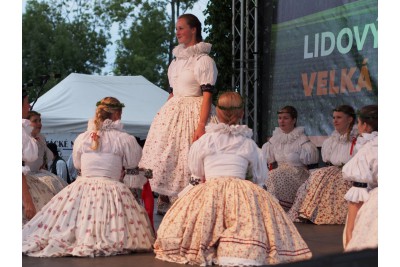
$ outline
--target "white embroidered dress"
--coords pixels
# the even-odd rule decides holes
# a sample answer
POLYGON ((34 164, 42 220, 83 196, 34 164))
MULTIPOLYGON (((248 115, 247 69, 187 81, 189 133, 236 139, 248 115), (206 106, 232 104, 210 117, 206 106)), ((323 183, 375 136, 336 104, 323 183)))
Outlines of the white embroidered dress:
POLYGON ((177 46, 172 52, 176 58, 171 63, 168 70, 168 76, 170 85, 173 89, 173 97, 167 101, 157 114, 154 119, 151 126, 143 150, 143 156, 139 164, 140 168, 152 169, 153 173, 153 177, 150 181, 152 190, 162 195, 171 196, 176 196, 181 190, 187 186, 190 178, 190 174, 187 163, 187 156, 192 143, 193 135, 199 123, 201 103, 203 98, 200 86, 209 84, 214 85, 217 78, 217 70, 214 60, 208 54, 211 48, 211 44, 201 42, 193 46, 186 48, 182 45, 177 46))
MULTIPOLYGON (((378 132, 372 132, 371 134, 365 133, 357 140, 357 153, 343 168, 343 178, 349 181, 361 183, 367 183, 367 188, 364 188, 352 186, 346 194, 345 199, 354 203, 363 202, 363 204, 359 210, 356 217, 353 230, 352 237, 345 249, 347 251, 359 250, 378 247, 378 132)), ((345 229, 343 236, 344 245, 346 242, 345 229)))
POLYGON ((229 126, 222 123, 217 124, 209 124, 206 128, 206 134, 192 144, 189 155, 189 167, 194 177, 199 178, 205 177, 205 182, 195 186, 173 204, 164 217, 158 229, 154 250, 158 259, 173 262, 194 264, 202 266, 216 264, 227 266, 258 265, 273 264, 307 259, 311 257, 311 252, 293 224, 288 218, 276 199, 262 188, 267 175, 267 166, 261 151, 251 138, 252 132, 246 125, 239 125, 229 126), (245 180, 248 169, 252 173, 253 181, 245 180))
POLYGON ((346 134, 341 135, 335 130, 328 139, 323 142, 321 152, 323 161, 331 163, 333 166, 322 167, 311 172, 310 176, 298 189, 294 203, 288 213, 289 217, 294 221, 299 221, 298 217, 308 220, 316 224, 344 224, 346 219, 347 211, 347 203, 344 196, 351 186, 350 182, 343 179, 341 167, 350 160, 356 151, 353 143, 357 135, 357 127, 353 127, 350 137, 346 134))
MULTIPOLYGON (((38 141, 31 137, 32 128, 29 120, 23 119, 22 122, 22 160, 24 164, 22 171, 25 175, 29 191, 34 205, 37 212, 50 201, 55 194, 50 189, 47 185, 38 179, 38 178, 31 175, 31 170, 30 166, 34 165, 36 161, 41 160, 38 158, 39 150, 38 141)), ((22 208, 22 225, 29 221, 25 216, 24 210, 22 208)))
POLYGON ((151 250, 154 239, 152 230, 146 213, 143 207, 138 204, 127 186, 120 182, 123 167, 127 169, 137 167, 141 154, 141 149, 135 138, 122 130, 122 124, 118 121, 105 120, 99 132, 100 147, 96 150, 91 149, 91 129, 79 135, 74 142, 73 159, 76 168, 81 170, 81 175, 76 180, 61 191, 28 223, 23 227, 23 254, 36 257, 85 256, 106 256, 126 253, 137 251, 151 250))
POLYGON ((272 138, 262 146, 262 150, 266 158, 268 164, 275 162, 278 162, 278 167, 270 171, 266 184, 267 190, 277 198, 284 209, 289 210, 293 203, 298 189, 309 176, 309 172, 306 166, 312 164, 318 163, 319 159, 319 153, 317 148, 304 133, 304 127, 296 127, 289 133, 285 133, 278 127, 274 130, 272 138))

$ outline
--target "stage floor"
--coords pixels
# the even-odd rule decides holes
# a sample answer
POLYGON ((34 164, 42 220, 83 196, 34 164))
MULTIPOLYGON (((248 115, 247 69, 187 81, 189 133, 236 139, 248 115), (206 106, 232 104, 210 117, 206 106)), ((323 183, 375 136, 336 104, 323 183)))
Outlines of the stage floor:
MULTIPOLYGON (((154 258, 154 253, 138 253, 136 254, 112 256, 108 257, 84 258, 73 257, 53 258, 38 258, 22 256, 22 267, 29 267, 95 267, 127 267, 138 266, 143 267, 147 266, 162 267, 182 267, 183 265, 161 261, 154 258)), ((344 225, 317 225, 301 223, 295 223, 295 224, 303 238, 305 240, 313 254, 312 261, 298 262, 299 266, 331 266, 326 260, 333 258, 337 259, 337 255, 341 256, 343 251, 342 242, 342 236, 344 225)), ((155 214, 154 216, 155 226, 157 229, 163 217, 155 214)), ((372 255, 372 261, 376 257, 372 255)), ((368 256, 371 257, 370 253, 368 256)), ((377 254, 376 259, 377 262, 377 254)))

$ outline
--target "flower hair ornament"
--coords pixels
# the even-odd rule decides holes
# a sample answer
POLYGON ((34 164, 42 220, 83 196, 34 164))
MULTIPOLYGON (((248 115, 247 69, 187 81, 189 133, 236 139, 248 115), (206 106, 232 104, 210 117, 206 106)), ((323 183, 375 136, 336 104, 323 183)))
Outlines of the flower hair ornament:
POLYGON ((124 108, 126 106, 122 103, 102 103, 101 99, 100 102, 99 100, 96 104, 97 108, 99 105, 103 105, 109 108, 116 109, 124 108))

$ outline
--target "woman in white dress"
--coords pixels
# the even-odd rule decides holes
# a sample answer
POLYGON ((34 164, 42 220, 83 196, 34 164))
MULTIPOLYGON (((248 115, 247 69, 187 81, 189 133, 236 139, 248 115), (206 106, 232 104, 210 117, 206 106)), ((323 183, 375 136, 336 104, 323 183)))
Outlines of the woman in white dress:
POLYGON ((378 247, 378 105, 370 105, 362 108, 358 115, 358 129, 360 136, 357 141, 358 152, 343 168, 343 178, 352 182, 352 186, 346 194, 345 198, 348 202, 348 215, 343 236, 343 240, 345 251, 352 251, 378 247))
POLYGON ((202 42, 201 29, 201 24, 197 17, 191 14, 184 14, 178 17, 176 25, 176 35, 179 45, 173 49, 174 59, 171 63, 168 70, 168 77, 170 85, 170 94, 168 100, 156 115, 150 128, 143 150, 143 156, 139 164, 139 168, 151 169, 153 173, 153 178, 149 180, 152 190, 160 195, 158 199, 157 210, 158 214, 164 214, 179 192, 188 185, 190 177, 187 161, 187 156, 192 143, 205 133, 205 127, 210 119, 212 96, 217 91, 214 87, 217 77, 217 69, 214 61, 209 55, 211 44, 202 42))
POLYGON ((288 213, 289 217, 294 221, 297 222, 306 220, 316 224, 344 224, 346 219, 347 211, 347 203, 344 196, 351 186, 351 182, 344 180, 342 174, 342 166, 349 161, 356 152, 354 147, 357 136, 357 127, 354 127, 356 120, 355 110, 351 106, 345 105, 341 105, 333 110, 333 124, 335 129, 331 136, 323 142, 321 152, 323 160, 327 166, 312 171, 309 178, 298 189, 294 203, 288 213))
POLYGON ((265 156, 270 169, 266 183, 267 191, 276 197, 283 208, 287 211, 290 209, 295 199, 296 193, 299 188, 306 180, 309 176, 308 165, 315 164, 319 162, 319 153, 317 148, 309 139, 305 134, 304 127, 296 126, 297 122, 297 110, 291 106, 285 106, 277 112, 278 116, 278 122, 279 126, 274 130, 273 135, 261 148, 265 156), (278 167, 273 168, 275 165, 278 167))
POLYGON ((74 142, 73 157, 75 167, 81 170, 81 175, 76 180, 61 191, 28 223, 23 228, 23 253, 30 256, 39 257, 84 256, 106 256, 129 253, 133 251, 151 251, 154 235, 145 210, 135 200, 128 187, 121 181, 125 173, 136 167, 141 156, 141 148, 134 137, 123 131, 120 119, 124 105, 115 98, 107 97, 97 103, 95 118, 89 122, 87 131, 79 135, 74 142))
POLYGON ((68 185, 64 180, 48 171, 47 168, 47 163, 53 159, 53 154, 47 147, 46 141, 44 136, 40 132, 42 127, 41 118, 41 114, 35 111, 29 111, 28 118, 31 124, 30 124, 33 129, 31 133, 32 137, 37 140, 38 148, 38 157, 36 161, 26 163, 26 165, 30 167, 30 171, 27 175, 32 177, 38 179, 47 185, 54 194, 54 195, 61 191, 64 187, 68 185))
POLYGON ((22 224, 24 224, 30 220, 38 211, 51 200, 54 194, 45 183, 29 175, 30 170, 29 163, 37 161, 39 152, 38 143, 31 135, 32 129, 30 121, 27 119, 30 108, 29 100, 27 92, 23 89, 22 98, 22 167, 23 165, 22 172, 22 224))
POLYGON ((217 264, 227 266, 249 266, 282 263, 307 259, 311 257, 311 252, 293 224, 288 218, 276 199, 262 188, 267 175, 267 166, 260 149, 251 138, 253 132, 246 125, 237 125, 243 115, 243 101, 240 95, 234 92, 226 92, 219 97, 217 108, 218 124, 210 123, 206 128, 206 134, 192 144, 189 154, 189 167, 192 174, 192 182, 196 185, 174 203, 164 217, 159 227, 154 247, 157 259, 184 264, 208 265, 217 264), (246 173, 250 173, 252 181, 246 180, 246 173))

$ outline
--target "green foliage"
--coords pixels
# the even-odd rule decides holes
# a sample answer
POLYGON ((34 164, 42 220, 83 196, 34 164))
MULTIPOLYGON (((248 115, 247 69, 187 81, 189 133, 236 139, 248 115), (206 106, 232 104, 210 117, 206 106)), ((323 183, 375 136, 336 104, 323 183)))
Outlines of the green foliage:
POLYGON ((205 41, 212 44, 211 54, 215 61, 218 69, 218 76, 216 86, 220 91, 232 90, 232 76, 233 72, 232 65, 232 0, 209 0, 207 7, 204 13, 207 17, 205 21, 206 28, 205 29, 208 35, 205 41))
POLYGON ((120 26, 119 31, 122 39, 118 41, 118 46, 116 54, 115 66, 113 72, 117 75, 142 75, 149 80, 165 90, 169 87, 167 73, 168 65, 172 59, 172 50, 175 46, 174 40, 175 32, 175 23, 176 17, 185 12, 188 8, 192 8, 197 0, 175 1, 154 1, 150 0, 144 1, 135 1, 130 5, 121 5, 119 0, 105 0, 101 14, 107 14, 112 22, 117 22, 120 26))
MULTIPOLYGON (((26 10, 22 17, 22 57, 23 83, 33 80, 37 80, 41 75, 58 73, 63 78, 73 72, 84 73, 100 73, 105 64, 105 49, 109 42, 109 35, 105 29, 99 28, 94 19, 82 10, 78 9, 73 9, 75 13, 71 15, 71 11, 63 13, 59 6, 65 2, 58 1, 40 2, 35 0, 27 1, 26 10)), ((54 85, 54 81, 46 85, 44 93, 54 85)))
POLYGON ((167 75, 167 62, 169 31, 165 27, 168 23, 165 7, 155 2, 144 2, 141 8, 141 12, 136 16, 135 21, 129 29, 122 32, 122 36, 118 46, 114 72, 117 75, 142 75, 149 80, 164 89, 168 88, 167 75))
MULTIPOLYGON (((101 69, 105 66, 106 50, 107 45, 111 43, 109 32, 113 23, 118 25, 121 39, 116 42, 118 46, 113 70, 115 75, 142 75, 162 88, 168 89, 167 67, 172 58, 171 53, 175 45, 175 22, 177 17, 193 7, 197 0, 134 0, 130 1, 116 0, 28 0, 22 19, 23 29, 23 83, 36 79, 44 74, 60 73, 63 79, 72 72, 92 74, 93 73, 101 74, 101 69)), ((53 86, 57 81, 50 79, 43 93, 53 86)), ((34 84, 40 84, 40 80, 34 84)))

